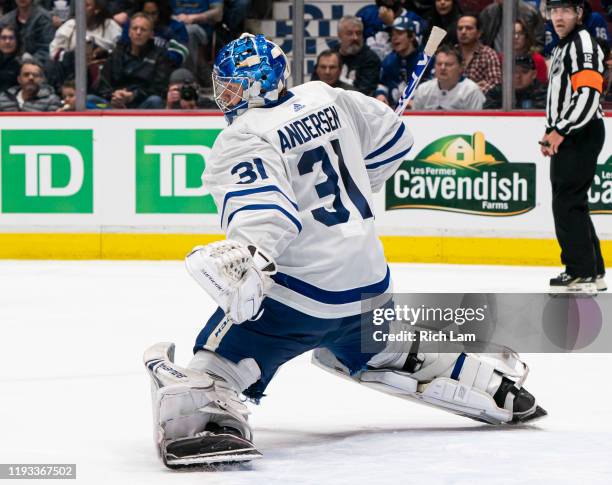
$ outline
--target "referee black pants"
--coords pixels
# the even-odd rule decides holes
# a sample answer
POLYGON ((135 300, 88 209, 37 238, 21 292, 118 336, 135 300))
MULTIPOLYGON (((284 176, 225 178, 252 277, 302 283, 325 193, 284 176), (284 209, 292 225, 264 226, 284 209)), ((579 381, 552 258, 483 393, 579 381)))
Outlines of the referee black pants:
POLYGON ((594 179, 598 156, 603 146, 605 135, 604 121, 600 119, 594 119, 577 133, 566 137, 560 146, 558 153, 551 158, 550 175, 552 186, 552 206, 556 235, 561 248, 561 261, 566 267, 566 272, 573 276, 586 277, 605 273, 605 269, 598 238, 589 214, 588 199, 588 191, 594 179))

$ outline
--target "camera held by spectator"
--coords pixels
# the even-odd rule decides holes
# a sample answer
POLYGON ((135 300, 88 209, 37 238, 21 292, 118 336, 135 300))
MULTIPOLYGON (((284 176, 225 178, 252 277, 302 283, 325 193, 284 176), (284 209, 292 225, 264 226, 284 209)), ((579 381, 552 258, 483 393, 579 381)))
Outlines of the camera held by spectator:
POLYGON ((180 109, 187 110, 211 108, 215 105, 213 101, 200 97, 200 87, 195 78, 192 72, 185 68, 181 68, 174 71, 170 76, 168 89, 166 99, 166 109, 180 109))

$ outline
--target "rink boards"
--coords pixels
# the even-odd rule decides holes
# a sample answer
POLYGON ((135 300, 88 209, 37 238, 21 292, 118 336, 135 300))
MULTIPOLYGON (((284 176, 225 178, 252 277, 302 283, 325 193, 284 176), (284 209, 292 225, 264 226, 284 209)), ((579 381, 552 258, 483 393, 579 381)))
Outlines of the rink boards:
MULTIPOLYGON (((225 123, 221 116, 121 114, 113 113, 64 116, 0 116, 0 258, 99 259, 179 259, 195 245, 222 238, 216 206, 199 178, 213 143, 225 123)), ((373 201, 377 227, 390 261, 502 264, 557 264, 559 251, 555 238, 550 206, 549 161, 540 154, 537 142, 543 134, 543 115, 525 112, 519 116, 459 114, 442 116, 412 114, 404 118, 416 141, 405 161, 373 201)), ((612 145, 606 140, 589 200, 605 254, 612 260, 612 145)), ((304 123, 302 136, 306 138, 311 127, 304 123)))

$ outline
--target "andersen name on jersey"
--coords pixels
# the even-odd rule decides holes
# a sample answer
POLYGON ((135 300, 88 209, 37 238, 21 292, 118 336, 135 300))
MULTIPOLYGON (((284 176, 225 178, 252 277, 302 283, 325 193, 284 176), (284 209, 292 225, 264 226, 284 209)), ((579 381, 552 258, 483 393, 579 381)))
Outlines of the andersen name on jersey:
POLYGON ((337 109, 333 106, 329 106, 319 111, 292 122, 278 130, 279 141, 283 154, 286 150, 290 150, 309 141, 336 130, 341 127, 337 109))

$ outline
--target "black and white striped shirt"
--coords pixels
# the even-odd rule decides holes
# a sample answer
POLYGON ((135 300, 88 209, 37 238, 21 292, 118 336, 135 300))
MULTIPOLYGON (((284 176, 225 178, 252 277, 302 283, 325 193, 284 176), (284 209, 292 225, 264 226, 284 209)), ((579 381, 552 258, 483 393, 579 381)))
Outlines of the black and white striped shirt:
POLYGON ((554 130, 564 136, 576 132, 594 118, 603 118, 603 113, 600 103, 600 95, 603 89, 604 55, 602 50, 594 39, 584 27, 578 26, 568 36, 562 39, 552 52, 552 60, 550 65, 547 101, 547 132, 554 130))

